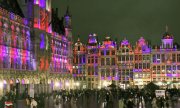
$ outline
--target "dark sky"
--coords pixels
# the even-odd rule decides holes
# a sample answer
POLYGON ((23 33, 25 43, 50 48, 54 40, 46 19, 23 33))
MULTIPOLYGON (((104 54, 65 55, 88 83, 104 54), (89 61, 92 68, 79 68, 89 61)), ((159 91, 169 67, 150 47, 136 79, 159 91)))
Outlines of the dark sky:
POLYGON ((180 43, 180 0, 52 0, 52 5, 59 8, 59 16, 62 16, 65 12, 67 5, 69 5, 72 16, 73 36, 76 42, 77 35, 80 35, 81 40, 86 43, 88 34, 93 33, 97 33, 101 40, 106 36, 111 36, 114 40, 117 36, 119 43, 125 36, 133 45, 142 35, 146 40, 151 40, 152 44, 160 44, 161 42, 162 35, 165 31, 165 26, 168 24, 169 32, 173 34, 176 42, 180 43))

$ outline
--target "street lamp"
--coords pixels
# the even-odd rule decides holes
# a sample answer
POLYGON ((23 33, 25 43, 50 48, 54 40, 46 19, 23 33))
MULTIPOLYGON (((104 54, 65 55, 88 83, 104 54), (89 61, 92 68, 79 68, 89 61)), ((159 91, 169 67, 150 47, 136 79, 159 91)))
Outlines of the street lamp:
POLYGON ((4 95, 3 94, 3 84, 4 84, 1 80, 0 83, 0 96, 4 95))
POLYGON ((80 83, 78 82, 75 83, 76 89, 79 88, 80 83))
POLYGON ((3 83, 4 82, 0 81, 0 89, 4 88, 3 87, 3 83))
POLYGON ((68 87, 68 91, 69 90, 69 86, 70 86, 69 82, 67 82, 66 81, 65 86, 68 87))

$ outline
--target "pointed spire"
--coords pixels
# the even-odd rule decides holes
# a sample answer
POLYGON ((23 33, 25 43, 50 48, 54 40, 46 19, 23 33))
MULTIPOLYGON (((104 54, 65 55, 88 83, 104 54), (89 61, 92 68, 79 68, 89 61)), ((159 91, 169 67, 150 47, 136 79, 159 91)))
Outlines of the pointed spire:
POLYGON ((77 43, 78 42, 80 42, 80 36, 78 35, 77 43))
POLYGON ((66 12, 65 16, 71 16, 69 10, 69 6, 67 6, 66 12))
POLYGON ((166 25, 166 32, 168 32, 168 25, 166 25))

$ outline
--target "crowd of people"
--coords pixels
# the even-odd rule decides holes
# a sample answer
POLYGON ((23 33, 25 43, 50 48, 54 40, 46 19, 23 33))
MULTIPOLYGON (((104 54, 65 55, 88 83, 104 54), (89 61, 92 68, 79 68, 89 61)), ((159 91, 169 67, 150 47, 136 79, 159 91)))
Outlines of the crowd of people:
MULTIPOLYGON (((166 95, 163 97, 159 97, 155 95, 155 92, 153 92, 143 89, 137 89, 139 88, 133 89, 124 89, 115 88, 111 89, 96 89, 92 90, 88 89, 78 90, 68 90, 54 91, 53 93, 49 94, 41 93, 43 94, 35 94, 34 98, 29 97, 28 95, 24 98, 25 102, 25 108, 45 108, 45 105, 48 104, 49 108, 55 108, 60 104, 64 104, 68 103, 74 105, 78 108, 80 98, 86 99, 87 101, 93 97, 93 102, 100 106, 103 105, 104 108, 116 108, 114 103, 118 103, 118 107, 121 108, 134 108, 134 106, 137 108, 168 108, 171 106, 173 107, 176 102, 177 104, 178 99, 180 96, 180 90, 178 89, 166 89, 166 95), (49 103, 45 103, 47 99, 49 103), (52 102, 49 101, 52 100, 52 102)), ((7 94, 0 100, 2 101, 11 100, 15 102, 15 96, 12 94, 7 94)))

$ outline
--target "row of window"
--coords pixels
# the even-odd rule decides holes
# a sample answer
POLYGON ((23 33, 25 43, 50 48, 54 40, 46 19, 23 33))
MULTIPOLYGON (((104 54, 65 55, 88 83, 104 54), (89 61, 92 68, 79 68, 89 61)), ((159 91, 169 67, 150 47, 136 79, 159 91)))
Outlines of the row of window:
POLYGON ((92 57, 88 57, 88 63, 93 63, 91 64, 95 63, 98 63, 98 57, 96 56, 90 56, 92 57))
POLYGON ((17 69, 28 70, 33 70, 33 66, 32 62, 28 61, 25 61, 27 62, 23 64, 20 62, 11 62, 4 60, 2 61, 0 61, 0 68, 4 68, 11 69, 9 68, 13 69, 17 69))
MULTIPOLYGON (((85 55, 77 55, 73 57, 75 58, 74 59, 73 63, 78 64, 86 63, 86 59, 85 55)), ((92 57, 92 59, 93 59, 93 58, 92 57)))
POLYGON ((152 56, 153 58, 152 59, 153 63, 160 63, 160 62, 164 63, 166 61, 179 62, 180 62, 180 54, 153 54, 152 56))
POLYGON ((115 55, 115 50, 109 51, 111 50, 102 50, 101 53, 101 55, 115 55))
POLYGON ((122 55, 120 56, 119 54, 118 59, 118 61, 133 61, 133 55, 122 55))
POLYGON ((135 63, 135 69, 150 69, 150 63, 135 63))
POLYGON ((167 65, 159 66, 161 65, 157 66, 153 66, 153 68, 151 68, 155 71, 156 70, 170 70, 168 71, 175 70, 180 70, 180 65, 167 65))
POLYGON ((101 58, 101 66, 108 65, 115 65, 115 58, 101 58))
POLYGON ((23 41, 19 41, 24 39, 17 39, 11 40, 4 36, 1 38, 0 39, 0 44, 3 45, 17 48, 22 49, 23 49, 27 50, 25 49, 30 50, 31 47, 30 42, 31 41, 27 40, 22 42, 23 41))

